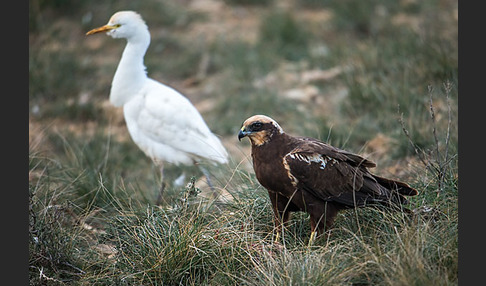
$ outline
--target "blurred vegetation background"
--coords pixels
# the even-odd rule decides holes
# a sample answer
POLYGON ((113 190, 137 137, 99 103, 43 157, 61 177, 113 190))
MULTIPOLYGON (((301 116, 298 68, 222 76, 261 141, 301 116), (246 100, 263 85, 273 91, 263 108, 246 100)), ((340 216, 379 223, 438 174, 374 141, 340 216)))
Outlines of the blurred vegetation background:
POLYGON ((30 252, 29 267, 31 284, 123 284, 300 285, 325 282, 350 285, 457 285, 457 206, 458 2, 451 0, 401 1, 313 0, 197 0, 101 1, 29 0, 29 138, 30 252), (370 210, 342 214, 337 222, 338 228, 329 241, 319 243, 311 252, 305 251, 308 227, 305 214, 295 216, 283 251, 273 245, 271 213, 266 193, 252 175, 249 142, 238 142, 236 136, 243 120, 254 114, 265 114, 274 117, 289 134, 315 137, 342 148, 365 155, 378 164, 374 173, 407 181, 422 192, 411 201, 412 208, 420 210, 420 220, 411 226, 401 217, 370 210), (111 81, 125 45, 124 41, 101 35, 85 37, 87 30, 106 24, 112 14, 120 10, 134 10, 140 13, 149 27, 152 40, 144 60, 149 76, 175 88, 188 97, 202 114, 212 131, 221 137, 231 156, 230 167, 212 167, 217 186, 228 196, 218 204, 201 204, 205 187, 196 168, 169 166, 168 176, 175 179, 183 170, 196 180, 196 188, 170 188, 164 207, 153 206, 159 184, 158 172, 131 140, 125 126, 121 109, 112 107, 108 100, 111 81))

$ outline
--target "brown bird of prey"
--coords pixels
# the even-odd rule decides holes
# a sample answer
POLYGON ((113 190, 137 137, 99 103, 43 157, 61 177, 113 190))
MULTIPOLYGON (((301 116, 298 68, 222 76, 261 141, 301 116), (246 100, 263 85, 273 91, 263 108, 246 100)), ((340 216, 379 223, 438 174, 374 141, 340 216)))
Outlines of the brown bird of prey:
POLYGON ((274 213, 274 219, 277 230, 277 239, 291 212, 302 211, 309 213, 310 217, 311 235, 310 241, 323 232, 330 229, 336 216, 339 211, 347 208, 362 207, 373 205, 383 205, 404 210, 402 205, 408 203, 404 196, 413 196, 418 194, 417 190, 402 182, 381 177, 370 173, 368 168, 377 166, 373 162, 358 155, 332 146, 316 139, 307 137, 296 137, 286 134, 276 121, 269 117, 262 115, 255 115, 244 121, 238 135, 239 140, 247 136, 251 143, 251 154, 255 173, 258 180, 268 191, 274 213))

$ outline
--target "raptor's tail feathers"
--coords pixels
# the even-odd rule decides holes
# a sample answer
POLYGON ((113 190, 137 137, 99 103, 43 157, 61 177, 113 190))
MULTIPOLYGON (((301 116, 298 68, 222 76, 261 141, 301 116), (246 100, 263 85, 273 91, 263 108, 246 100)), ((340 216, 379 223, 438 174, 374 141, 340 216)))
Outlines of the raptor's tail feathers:
POLYGON ((379 184, 390 190, 396 190, 399 194, 409 196, 414 196, 418 194, 418 191, 407 184, 402 182, 385 178, 378 176, 374 175, 372 176, 376 179, 379 184))

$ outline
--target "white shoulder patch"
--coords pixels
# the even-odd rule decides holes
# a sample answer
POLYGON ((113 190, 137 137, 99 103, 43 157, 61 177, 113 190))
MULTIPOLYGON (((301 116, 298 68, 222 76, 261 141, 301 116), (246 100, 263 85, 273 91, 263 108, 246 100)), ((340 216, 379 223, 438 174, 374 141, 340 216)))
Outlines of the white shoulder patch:
POLYGON ((310 155, 301 153, 290 153, 285 156, 285 157, 289 156, 290 158, 298 160, 305 162, 310 165, 312 163, 317 163, 321 166, 318 167, 323 170, 325 169, 328 163, 330 163, 333 165, 338 162, 336 160, 330 157, 321 155, 319 154, 314 154, 310 155))

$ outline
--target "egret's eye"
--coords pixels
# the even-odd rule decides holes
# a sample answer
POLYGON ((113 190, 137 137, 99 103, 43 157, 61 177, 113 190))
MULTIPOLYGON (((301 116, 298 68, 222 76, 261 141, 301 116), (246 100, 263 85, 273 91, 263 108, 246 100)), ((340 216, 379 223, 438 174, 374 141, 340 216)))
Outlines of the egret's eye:
POLYGON ((252 124, 252 128, 250 128, 254 131, 258 131, 261 130, 261 129, 263 125, 261 122, 256 122, 252 124))

